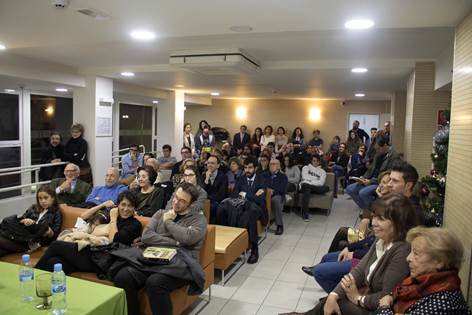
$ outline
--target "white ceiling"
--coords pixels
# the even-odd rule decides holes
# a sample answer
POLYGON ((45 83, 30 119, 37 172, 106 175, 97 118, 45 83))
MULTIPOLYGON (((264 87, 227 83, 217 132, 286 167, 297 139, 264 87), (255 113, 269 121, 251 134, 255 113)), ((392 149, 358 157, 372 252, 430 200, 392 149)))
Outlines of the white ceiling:
POLYGON ((193 1, 173 0, 166 1, 146 0, 71 0, 70 6, 63 10, 52 8, 50 0, 0 0, 0 42, 8 47, 7 53, 76 67, 80 72, 98 74, 149 87, 171 89, 177 84, 183 84, 190 93, 205 94, 215 90, 221 92, 223 97, 331 98, 351 98, 355 92, 362 91, 371 99, 388 99, 392 91, 403 88, 416 60, 435 60, 453 39, 454 28, 472 8, 472 1, 468 0, 284 0, 193 1), (205 76, 176 69, 167 65, 171 51, 186 49, 210 49, 214 48, 242 48, 262 61, 263 71, 257 75, 221 76, 205 76), (376 24, 373 29, 365 31, 348 31, 343 28, 344 20, 360 17, 373 19, 376 24), (150 29, 157 34, 157 39, 147 43, 137 42, 129 38, 130 31, 140 28, 150 29), (74 11, 79 8, 94 8, 110 15, 111 20, 97 21, 74 11), (228 28, 233 25, 249 25, 254 28, 251 33, 233 33, 228 28), (349 68, 359 65, 367 66, 370 71, 364 75, 352 75, 349 68), (118 75, 123 70, 136 71, 136 77, 125 80, 118 75))

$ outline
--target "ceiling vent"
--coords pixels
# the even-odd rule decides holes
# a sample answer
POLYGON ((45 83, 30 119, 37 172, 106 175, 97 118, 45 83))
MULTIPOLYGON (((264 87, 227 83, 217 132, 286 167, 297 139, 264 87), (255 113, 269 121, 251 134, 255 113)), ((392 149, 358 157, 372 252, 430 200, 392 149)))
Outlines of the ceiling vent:
POLYGON ((189 50, 177 51, 171 54, 169 64, 192 72, 208 75, 227 75, 252 74, 261 70, 260 62, 242 49, 218 49, 214 50, 189 50))
POLYGON ((77 9, 76 12, 77 12, 95 19, 96 20, 107 20, 111 19, 111 16, 105 13, 92 8, 80 8, 82 9, 77 9))

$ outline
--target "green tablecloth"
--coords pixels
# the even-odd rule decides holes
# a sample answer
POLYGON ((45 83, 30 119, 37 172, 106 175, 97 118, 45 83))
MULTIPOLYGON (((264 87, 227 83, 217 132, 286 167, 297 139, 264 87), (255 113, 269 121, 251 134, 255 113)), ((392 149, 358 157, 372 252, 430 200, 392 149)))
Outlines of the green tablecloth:
MULTIPOLYGON (((82 315, 88 314, 93 315, 127 315, 127 308, 125 292, 119 288, 83 280, 71 277, 67 277, 67 314, 82 315)), ((18 281, 19 266, 15 264, 0 262, 0 315, 22 315, 33 314, 37 315, 52 314, 51 310, 38 310, 34 307, 41 301, 37 296, 31 303, 20 302, 19 279, 18 281)), ((35 269, 35 276, 46 272, 35 269)))

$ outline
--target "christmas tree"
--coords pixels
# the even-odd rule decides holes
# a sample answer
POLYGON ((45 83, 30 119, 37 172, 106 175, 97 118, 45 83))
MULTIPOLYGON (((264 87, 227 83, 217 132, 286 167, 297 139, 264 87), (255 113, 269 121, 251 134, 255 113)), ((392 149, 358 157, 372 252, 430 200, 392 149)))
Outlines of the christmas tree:
POLYGON ((448 149, 449 137, 449 111, 446 111, 447 120, 447 124, 438 130, 433 137, 433 150, 431 157, 433 163, 433 167, 429 175, 420 179, 421 189, 421 205, 425 213, 426 222, 427 226, 442 226, 444 206, 446 183, 448 149))

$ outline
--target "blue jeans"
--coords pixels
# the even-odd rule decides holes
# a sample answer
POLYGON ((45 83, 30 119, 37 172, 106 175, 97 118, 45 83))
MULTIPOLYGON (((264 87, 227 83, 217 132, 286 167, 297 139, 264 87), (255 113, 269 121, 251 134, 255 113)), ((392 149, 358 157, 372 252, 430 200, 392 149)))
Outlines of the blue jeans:
POLYGON ((313 274, 315 279, 322 288, 329 294, 337 285, 341 281, 342 277, 350 272, 352 264, 350 260, 348 261, 337 261, 340 251, 325 254, 320 263, 314 266, 313 270, 313 274))
POLYGON ((376 192, 375 192, 378 186, 377 184, 373 184, 366 186, 358 183, 354 183, 347 186, 346 191, 349 196, 351 196, 355 203, 362 209, 370 209, 372 202, 377 198, 376 192))
POLYGON ((338 165, 334 164, 336 165, 333 165, 332 169, 335 176, 334 189, 334 194, 337 195, 338 189, 338 179, 342 176, 344 175, 344 169, 342 166, 338 165))

